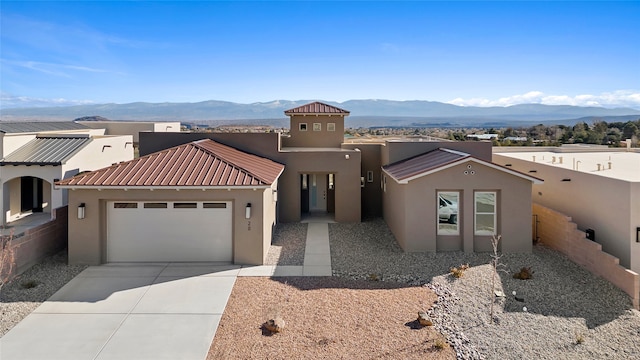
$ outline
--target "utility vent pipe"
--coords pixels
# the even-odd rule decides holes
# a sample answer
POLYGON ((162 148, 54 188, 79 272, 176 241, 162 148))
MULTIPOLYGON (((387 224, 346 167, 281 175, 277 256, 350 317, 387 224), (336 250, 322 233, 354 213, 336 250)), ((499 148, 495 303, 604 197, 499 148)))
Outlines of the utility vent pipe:
POLYGON ((559 158, 559 163, 562 164, 563 164, 563 158, 561 155, 559 158))
POLYGON ((608 168, 609 170, 612 169, 612 163, 610 160, 608 163, 608 168))
POLYGON ((552 164, 555 164, 556 160, 556 157, 554 156, 552 156, 552 164))
POLYGON ((597 171, 601 171, 602 164, 598 163, 597 166, 597 171))

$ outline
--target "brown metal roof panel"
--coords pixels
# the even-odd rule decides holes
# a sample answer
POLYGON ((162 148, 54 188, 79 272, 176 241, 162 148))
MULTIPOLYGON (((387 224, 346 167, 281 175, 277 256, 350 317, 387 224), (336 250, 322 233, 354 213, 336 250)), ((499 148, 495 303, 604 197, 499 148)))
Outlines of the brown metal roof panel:
POLYGON ((284 169, 284 165, 217 143, 211 140, 203 140, 182 145, 94 172, 79 179, 74 178, 61 181, 60 185, 80 184, 90 186, 233 186, 239 184, 263 185, 272 183, 284 169))
POLYGON ((286 115, 301 114, 341 114, 348 115, 350 112, 346 110, 327 104, 320 102, 313 102, 291 109, 287 110, 284 112, 286 115))
POLYGON ((449 151, 441 149, 437 149, 432 151, 382 167, 391 175, 398 180, 403 180, 408 178, 437 168, 466 157, 471 156, 468 154, 449 151))

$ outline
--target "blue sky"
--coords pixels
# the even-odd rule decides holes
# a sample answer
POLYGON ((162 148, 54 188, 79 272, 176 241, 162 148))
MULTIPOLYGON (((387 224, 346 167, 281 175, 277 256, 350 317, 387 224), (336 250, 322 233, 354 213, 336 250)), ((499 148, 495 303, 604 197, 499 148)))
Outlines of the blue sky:
POLYGON ((397 2, 212 2, 114 2, 4 1, 0 1, 0 87, 3 107, 54 104, 154 102, 194 102, 214 99, 244 103, 277 100, 319 99, 337 101, 356 99, 427 100, 480 106, 534 103, 616 106, 629 106, 640 109, 640 2, 433 2, 429 1, 397 2))

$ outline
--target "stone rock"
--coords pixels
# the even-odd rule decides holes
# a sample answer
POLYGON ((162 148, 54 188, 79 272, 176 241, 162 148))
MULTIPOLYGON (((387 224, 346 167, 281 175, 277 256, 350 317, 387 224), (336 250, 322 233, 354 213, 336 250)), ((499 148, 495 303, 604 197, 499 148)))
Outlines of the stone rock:
POLYGON ((280 317, 276 317, 273 319, 268 320, 264 325, 264 328, 269 331, 273 333, 278 333, 283 331, 285 327, 285 321, 280 317))
POLYGON ((421 311, 419 312, 418 313, 418 320, 417 318, 418 323, 422 326, 433 326, 433 322, 426 312, 421 311))

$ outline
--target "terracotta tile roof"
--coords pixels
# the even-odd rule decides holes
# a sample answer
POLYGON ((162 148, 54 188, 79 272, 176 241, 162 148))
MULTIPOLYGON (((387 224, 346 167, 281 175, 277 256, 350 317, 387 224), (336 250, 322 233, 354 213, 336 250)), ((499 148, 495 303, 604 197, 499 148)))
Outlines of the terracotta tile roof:
POLYGON ((350 112, 346 110, 330 105, 320 102, 315 102, 307 104, 295 108, 284 111, 285 115, 306 114, 337 114, 348 115, 350 112))
POLYGON ((271 185, 279 176, 285 166, 265 158, 243 152, 231 147, 221 144, 209 139, 204 139, 154 153, 149 155, 60 181, 55 184, 66 187, 76 186, 101 187, 209 187, 260 186, 271 185))
POLYGON ((38 136, 0 160, 0 166, 11 165, 61 165, 92 141, 88 136, 81 137, 67 136, 38 136))
POLYGON ((383 169, 392 177, 399 181, 404 180, 423 173, 451 163, 470 156, 469 154, 445 149, 438 149, 404 160, 384 166, 383 169))

